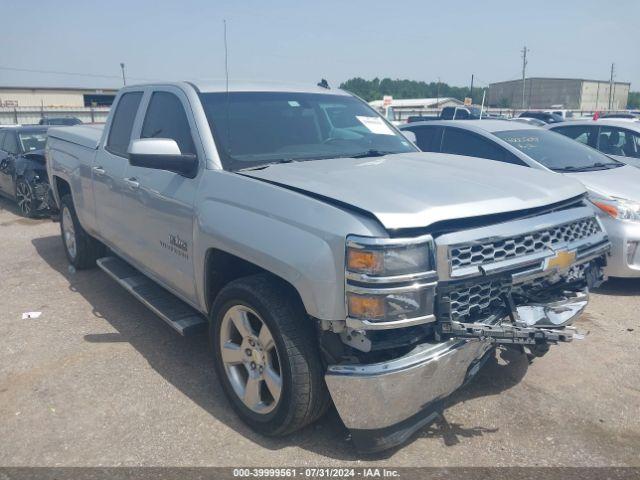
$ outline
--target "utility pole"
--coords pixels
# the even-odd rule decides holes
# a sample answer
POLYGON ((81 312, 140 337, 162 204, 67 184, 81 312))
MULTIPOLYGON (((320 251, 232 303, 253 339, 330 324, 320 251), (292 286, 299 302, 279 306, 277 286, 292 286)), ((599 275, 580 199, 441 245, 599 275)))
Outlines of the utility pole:
POLYGON ((526 46, 525 45, 522 51, 522 61, 523 59, 522 68, 522 104, 521 106, 524 111, 525 108, 525 93, 526 71, 526 67, 528 62, 527 59, 527 54, 528 50, 526 46))
POLYGON ((436 105, 436 109, 439 108, 439 101, 440 83, 440 77, 438 77, 436 93, 436 101, 437 99, 436 105))
POLYGON ((470 92, 469 96, 471 99, 473 105, 473 89, 474 79, 474 75, 473 73, 471 77, 470 92))
POLYGON ((612 63, 611 67, 610 80, 608 110, 612 110, 613 100, 613 87, 614 83, 615 67, 615 63, 612 63))
POLYGON ((120 65, 122 72, 123 85, 126 86, 125 68, 125 64, 121 62, 120 65))

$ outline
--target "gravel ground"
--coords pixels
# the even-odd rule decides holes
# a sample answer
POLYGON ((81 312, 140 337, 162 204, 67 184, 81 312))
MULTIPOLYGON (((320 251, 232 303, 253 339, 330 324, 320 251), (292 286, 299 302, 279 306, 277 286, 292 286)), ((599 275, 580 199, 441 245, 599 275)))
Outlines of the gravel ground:
POLYGON ((11 203, 0 198, 0 466, 302 466, 306 465, 447 466, 640 466, 640 280, 613 280, 593 295, 590 306, 577 325, 590 332, 585 340, 556 347, 546 356, 529 363, 525 356, 507 351, 499 352, 470 384, 452 397, 443 418, 400 448, 375 456, 358 456, 334 410, 316 424, 284 439, 269 439, 253 433, 234 415, 217 384, 204 338, 181 338, 99 270, 70 272, 59 237, 59 226, 51 221, 20 219, 11 203), (30 311, 42 311, 40 318, 21 320, 21 314, 30 311))

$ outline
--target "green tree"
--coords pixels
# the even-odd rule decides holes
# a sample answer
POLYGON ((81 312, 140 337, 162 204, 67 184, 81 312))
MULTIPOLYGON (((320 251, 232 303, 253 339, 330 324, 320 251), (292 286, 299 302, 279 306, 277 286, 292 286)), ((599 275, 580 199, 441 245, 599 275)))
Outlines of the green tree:
MULTIPOLYGON (((363 98, 364 100, 369 101, 380 99, 385 95, 390 95, 397 99, 408 98, 420 98, 451 97, 462 100, 469 95, 469 88, 451 86, 445 83, 427 82, 404 79, 396 79, 384 78, 381 80, 377 77, 372 80, 366 80, 360 77, 356 77, 343 82, 340 86, 340 88, 347 90, 363 98)), ((480 102, 482 95, 482 88, 474 88, 473 97, 475 102, 480 102)))
POLYGON ((628 108, 633 109, 640 109, 640 92, 631 92, 629 93, 628 102, 628 108))

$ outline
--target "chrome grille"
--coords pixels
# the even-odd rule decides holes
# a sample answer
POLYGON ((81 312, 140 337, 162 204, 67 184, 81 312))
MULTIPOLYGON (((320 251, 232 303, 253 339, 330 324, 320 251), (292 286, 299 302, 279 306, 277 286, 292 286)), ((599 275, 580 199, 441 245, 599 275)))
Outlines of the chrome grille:
POLYGON ((575 242, 597 234, 602 231, 599 224, 593 216, 573 222, 560 225, 551 228, 509 238, 504 238, 493 241, 481 241, 463 245, 455 245, 450 247, 450 264, 452 270, 465 267, 487 264, 512 258, 519 257, 541 252, 560 244, 575 242))
POLYGON ((453 290, 447 293, 450 319, 456 321, 464 321, 469 317, 476 317, 504 303, 501 296, 509 291, 509 286, 505 282, 495 281, 471 285, 453 290))

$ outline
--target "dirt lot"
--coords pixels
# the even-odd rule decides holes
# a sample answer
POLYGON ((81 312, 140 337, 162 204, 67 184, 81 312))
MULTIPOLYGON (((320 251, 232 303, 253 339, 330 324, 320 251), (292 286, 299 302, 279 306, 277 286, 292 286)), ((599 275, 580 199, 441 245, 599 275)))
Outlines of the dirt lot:
POLYGON ((46 220, 22 220, 9 202, 0 199, 0 466, 85 466, 114 465, 211 466, 279 466, 372 464, 393 466, 596 465, 640 465, 640 281, 612 281, 595 294, 579 325, 590 333, 585 340, 555 347, 547 356, 531 363, 522 355, 504 351, 487 364, 476 379, 452 398, 443 419, 402 447, 375 457, 358 457, 334 411, 320 422, 286 439, 275 440, 255 435, 236 418, 217 385, 204 338, 181 338, 99 270, 70 272, 60 241, 58 225, 46 220), (42 311, 40 318, 21 320, 21 314, 30 311, 42 311))

